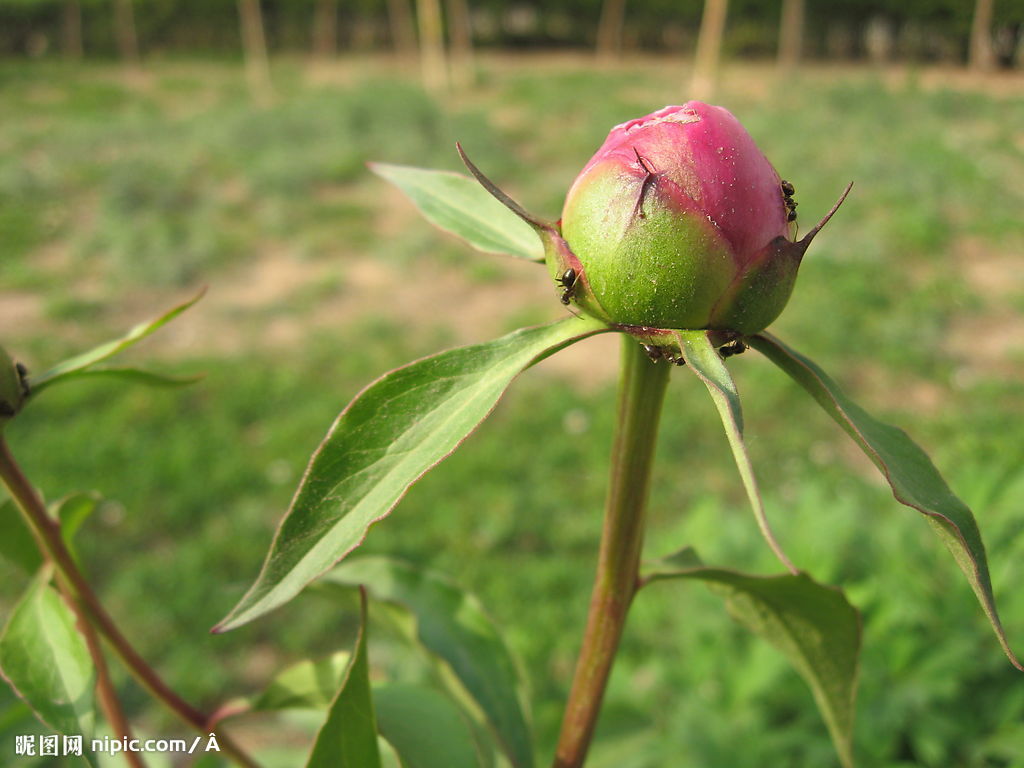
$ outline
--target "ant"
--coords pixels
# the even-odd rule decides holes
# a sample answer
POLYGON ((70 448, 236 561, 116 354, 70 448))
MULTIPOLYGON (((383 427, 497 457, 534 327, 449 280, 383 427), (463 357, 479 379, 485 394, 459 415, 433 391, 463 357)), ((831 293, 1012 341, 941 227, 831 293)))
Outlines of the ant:
POLYGON ((651 361, 656 363, 660 360, 664 360, 669 364, 679 366, 685 365, 685 361, 681 353, 677 354, 669 347, 662 347, 651 344, 643 344, 643 349, 651 361))
POLYGON ((724 345, 719 348, 719 354, 724 359, 733 356, 741 354, 749 347, 741 340, 737 339, 724 345))
POLYGON ((569 305, 574 293, 577 280, 577 274, 574 268, 570 268, 565 270, 562 274, 556 281, 564 290, 563 291, 560 300, 563 305, 569 305))
POLYGON ((795 191, 794 185, 790 181, 782 180, 780 185, 783 195, 784 203, 787 209, 787 222, 791 222, 795 221, 797 217, 796 208, 798 204, 793 198, 795 191))

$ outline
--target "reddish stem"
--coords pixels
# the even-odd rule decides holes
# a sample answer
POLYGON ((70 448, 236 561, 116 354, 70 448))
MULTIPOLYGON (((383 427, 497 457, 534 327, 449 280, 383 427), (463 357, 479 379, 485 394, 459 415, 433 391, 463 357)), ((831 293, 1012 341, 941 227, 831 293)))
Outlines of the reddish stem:
POLYGON ((66 586, 90 623, 107 641, 138 682, 186 723, 203 734, 213 732, 222 751, 238 764, 247 768, 260 768, 226 733, 213 731, 206 715, 186 702, 164 682, 152 667, 147 663, 122 634, 112 617, 108 614, 75 562, 63 541, 60 524, 47 513, 44 502, 18 466, 6 442, 0 432, 0 477, 24 515, 44 553, 53 563, 66 586))

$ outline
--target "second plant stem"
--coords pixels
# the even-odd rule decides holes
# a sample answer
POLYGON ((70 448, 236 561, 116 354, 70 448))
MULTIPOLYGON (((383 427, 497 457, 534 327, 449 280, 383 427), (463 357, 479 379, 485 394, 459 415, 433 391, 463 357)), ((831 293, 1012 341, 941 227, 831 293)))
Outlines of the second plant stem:
POLYGON ((640 344, 630 336, 622 336, 617 422, 611 459, 610 481, 597 568, 584 637, 564 715, 553 768, 578 768, 583 765, 592 737, 629 608, 637 588, 650 474, 663 400, 671 366, 665 363, 656 364, 649 359, 640 344))
MULTIPOLYGON (((165 683, 122 634, 112 617, 108 614, 75 562, 64 543, 59 522, 50 517, 43 501, 21 470, 0 432, 0 479, 24 514, 26 522, 42 546, 45 555, 53 564, 71 596, 82 608, 84 616, 108 642, 118 656, 137 680, 184 721, 202 734, 211 727, 208 716, 190 705, 165 683)), ((238 764, 250 768, 258 768, 256 764, 224 731, 215 734, 223 751, 238 764)))

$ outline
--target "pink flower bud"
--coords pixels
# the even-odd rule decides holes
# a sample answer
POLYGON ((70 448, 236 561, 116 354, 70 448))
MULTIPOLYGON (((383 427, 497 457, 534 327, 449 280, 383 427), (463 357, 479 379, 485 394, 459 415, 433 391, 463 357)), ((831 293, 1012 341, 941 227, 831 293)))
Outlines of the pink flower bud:
POLYGON ((654 329, 712 329, 749 334, 762 330, 777 317, 788 301, 803 254, 821 224, 799 243, 791 240, 795 210, 791 185, 784 183, 741 124, 726 109, 692 101, 682 106, 668 106, 648 116, 616 126, 576 179, 567 196, 561 222, 561 234, 567 247, 549 249, 549 269, 564 286, 566 270, 573 269, 572 297, 581 308, 613 324, 654 329))

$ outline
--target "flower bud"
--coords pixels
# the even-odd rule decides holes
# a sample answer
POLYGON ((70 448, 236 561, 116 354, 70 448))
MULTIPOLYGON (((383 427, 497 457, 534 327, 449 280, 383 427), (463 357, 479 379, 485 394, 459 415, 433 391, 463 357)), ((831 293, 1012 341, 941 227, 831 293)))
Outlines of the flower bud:
POLYGON ((735 117, 723 108, 692 101, 683 106, 672 106, 613 128, 605 142, 580 173, 567 195, 561 221, 561 243, 549 248, 548 264, 553 276, 564 287, 572 277, 571 298, 584 310, 614 325, 650 329, 709 329, 748 334, 762 330, 778 316, 789 299, 803 253, 830 214, 801 241, 791 241, 796 206, 792 186, 782 180, 735 117))
POLYGON ((14 363, 4 349, 0 346, 0 428, 21 409, 27 394, 24 376, 24 370, 21 366, 14 363))

